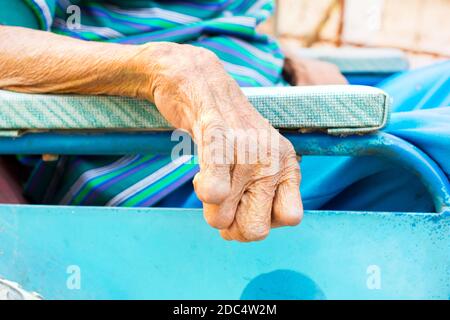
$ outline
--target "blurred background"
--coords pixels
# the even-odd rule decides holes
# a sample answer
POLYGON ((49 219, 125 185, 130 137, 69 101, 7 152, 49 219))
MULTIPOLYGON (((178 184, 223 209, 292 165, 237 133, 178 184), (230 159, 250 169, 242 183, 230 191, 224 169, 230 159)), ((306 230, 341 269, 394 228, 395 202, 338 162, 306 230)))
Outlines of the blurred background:
POLYGON ((407 53, 411 64, 412 68, 426 65, 439 60, 450 59, 450 0, 277 0, 277 12, 268 22, 261 26, 262 31, 276 36, 285 46, 319 47, 387 47, 400 49, 407 53))

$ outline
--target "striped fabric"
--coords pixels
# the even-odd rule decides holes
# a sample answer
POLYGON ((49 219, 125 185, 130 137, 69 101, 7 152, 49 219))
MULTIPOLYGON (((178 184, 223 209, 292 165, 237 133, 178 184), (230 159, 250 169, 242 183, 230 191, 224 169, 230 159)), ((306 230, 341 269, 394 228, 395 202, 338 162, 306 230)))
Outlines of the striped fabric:
MULTIPOLYGON (((75 0, 57 0, 53 22, 52 31, 56 33, 91 41, 103 41, 130 44, 139 44, 156 41, 166 41, 182 43, 187 43, 206 48, 214 52, 223 62, 226 70, 238 81, 241 86, 269 86, 281 82, 280 74, 283 62, 283 56, 275 42, 265 35, 258 34, 255 30, 256 26, 270 15, 273 9, 272 0, 191 0, 171 1, 113 0, 107 1, 75 0), (81 18, 79 26, 75 26, 70 22, 74 12, 71 8, 74 4, 81 9, 81 18)), ((45 0, 34 0, 36 4, 45 0)))
POLYGON ((135 155, 119 157, 62 157, 58 163, 47 163, 41 162, 36 166, 26 187, 29 198, 36 202, 57 203, 68 205, 99 205, 122 206, 150 206, 191 179, 198 170, 196 163, 191 156, 184 156, 171 163, 170 157, 158 155, 135 155), (44 189, 40 188, 44 182, 50 187, 44 189))
MULTIPOLYGON (((256 26, 271 14, 274 6, 273 0, 82 0, 24 0, 37 15, 41 25, 41 29, 76 38, 92 41, 102 41, 129 44, 140 44, 152 41, 167 41, 190 44, 206 48, 214 52, 221 60, 226 70, 243 87, 277 86, 286 84, 281 76, 283 56, 276 42, 270 38, 256 32, 256 26), (79 24, 76 15, 77 11, 81 12, 79 24)), ((170 158, 156 155, 131 156, 118 158, 104 157, 62 157, 59 162, 50 164, 41 162, 34 166, 33 174, 26 187, 26 192, 35 202, 57 203, 79 205, 150 206, 156 203, 184 183, 191 179, 198 169, 188 158, 182 158, 178 163, 170 163, 170 158)))
POLYGON ((35 13, 40 25, 41 29, 46 31, 50 31, 52 26, 55 6, 55 1, 51 0, 23 0, 35 13))

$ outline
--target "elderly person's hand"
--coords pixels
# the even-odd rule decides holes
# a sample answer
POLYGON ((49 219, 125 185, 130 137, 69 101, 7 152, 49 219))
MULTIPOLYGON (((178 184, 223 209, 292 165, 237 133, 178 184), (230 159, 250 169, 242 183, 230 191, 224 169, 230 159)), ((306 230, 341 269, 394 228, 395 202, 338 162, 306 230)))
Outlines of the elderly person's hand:
POLYGON ((193 137, 200 150, 200 171, 194 179, 194 186, 197 194, 203 203, 205 218, 210 225, 221 230, 222 237, 229 240, 250 241, 264 239, 268 234, 271 227, 294 225, 298 224, 302 217, 302 207, 299 190, 300 176, 299 166, 291 143, 283 137, 253 108, 236 83, 226 72, 218 58, 208 50, 192 46, 168 43, 164 44, 149 44, 140 56, 148 63, 143 63, 149 70, 148 99, 154 102, 162 114, 174 127, 187 130, 193 137))
POLYGON ((298 224, 302 217, 302 207, 299 191, 300 175, 298 163, 292 145, 275 130, 250 104, 235 81, 227 74, 218 58, 206 49, 170 43, 151 43, 143 46, 123 45, 82 41, 48 33, 13 27, 0 27, 0 43, 9 43, 0 49, 0 88, 24 92, 44 92, 116 95, 145 98, 155 103, 162 114, 174 127, 188 130, 200 148, 200 171, 194 182, 196 192, 203 202, 205 218, 211 226, 218 228, 225 239, 244 241, 260 240, 266 237, 272 227, 298 224), (230 147, 231 151, 225 153, 225 160, 214 156, 221 147, 230 147), (256 138, 256 143, 244 149, 244 155, 240 154, 238 147, 251 142, 249 138, 256 138), (257 132, 255 136, 245 132, 257 132))

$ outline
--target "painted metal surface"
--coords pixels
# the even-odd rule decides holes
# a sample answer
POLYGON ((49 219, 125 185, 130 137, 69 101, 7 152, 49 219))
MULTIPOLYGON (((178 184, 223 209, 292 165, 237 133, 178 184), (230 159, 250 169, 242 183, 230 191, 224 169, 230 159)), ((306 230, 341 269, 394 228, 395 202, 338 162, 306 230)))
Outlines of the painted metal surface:
MULTIPOLYGON (((232 243, 222 240, 215 230, 206 225, 199 210, 110 208, 0 205, 0 276, 19 283, 27 290, 38 292, 48 299, 126 299, 130 298, 179 299, 259 299, 263 298, 284 299, 450 299, 450 242, 449 181, 437 164, 425 154, 405 141, 383 133, 342 138, 318 134, 304 134, 285 132, 285 136, 292 141, 298 153, 330 155, 371 155, 384 157, 402 164, 420 176, 434 197, 438 214, 342 212, 307 212, 303 223, 299 227, 274 230, 264 242, 246 244, 232 243)), ((115 154, 157 152, 167 154, 178 141, 171 141, 169 132, 150 133, 117 133, 75 134, 47 133, 26 135, 20 138, 0 138, 0 153, 21 153, 26 149, 28 153, 91 154, 115 154)))
POLYGON ((450 214, 368 213, 336 212, 307 212, 301 225, 294 228, 275 229, 264 242, 245 244, 227 242, 221 239, 216 231, 205 224, 200 210, 163 209, 88 208, 29 206, 0 206, 1 231, 0 236, 0 274, 20 283, 25 289, 37 291, 48 299, 150 298, 159 299, 237 299, 241 298, 356 299, 450 299, 450 214), (73 281, 79 274, 79 284, 73 281))
POLYGON ((0 278, 0 300, 43 300, 38 294, 34 292, 30 292, 26 291, 17 283, 6 280, 0 278))

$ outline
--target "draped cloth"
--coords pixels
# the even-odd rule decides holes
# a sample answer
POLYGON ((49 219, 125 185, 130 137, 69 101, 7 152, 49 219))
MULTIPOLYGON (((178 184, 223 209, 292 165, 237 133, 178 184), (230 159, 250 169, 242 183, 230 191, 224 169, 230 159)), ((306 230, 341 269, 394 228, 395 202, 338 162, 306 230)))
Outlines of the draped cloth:
MULTIPOLYGON (((416 176, 402 168, 395 165, 388 161, 374 157, 305 157, 302 166, 303 179, 301 188, 305 208, 312 209, 396 211, 421 212, 434 211, 432 200, 425 188, 416 176)), ((406 141, 419 148, 438 164, 449 178, 450 175, 450 61, 411 71, 408 71, 392 77, 379 84, 379 87, 389 93, 393 99, 392 115, 389 124, 383 131, 406 141)))

